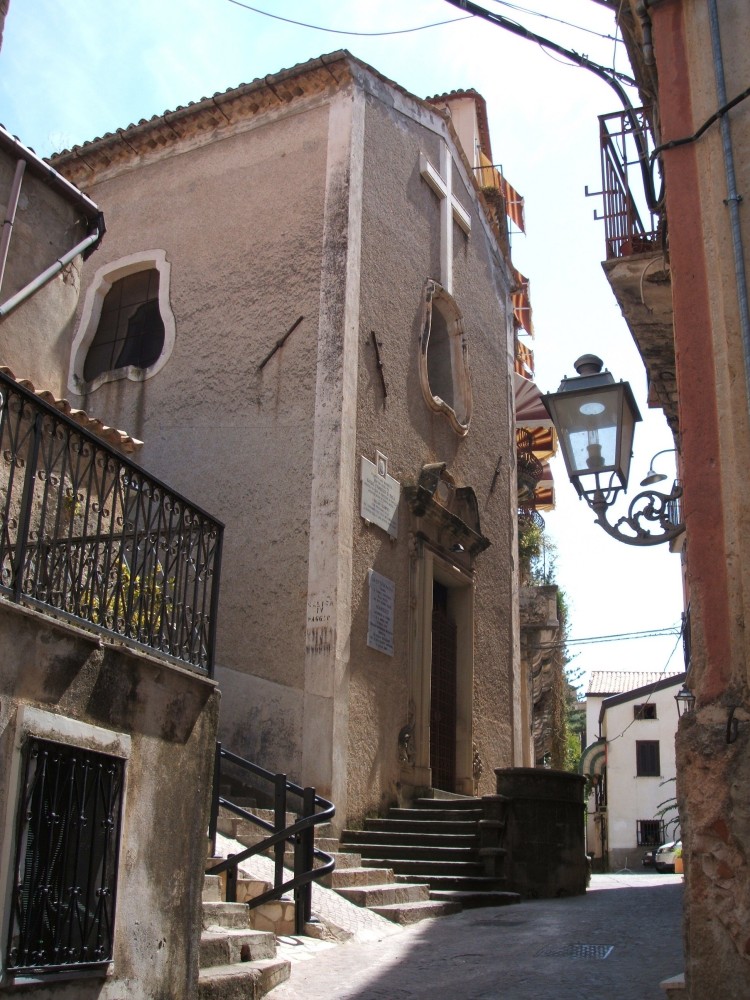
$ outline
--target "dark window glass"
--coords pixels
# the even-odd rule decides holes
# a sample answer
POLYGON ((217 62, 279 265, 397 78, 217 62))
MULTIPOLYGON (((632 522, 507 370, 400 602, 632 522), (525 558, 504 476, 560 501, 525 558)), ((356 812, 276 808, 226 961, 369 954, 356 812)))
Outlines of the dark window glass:
POLYGON ((646 703, 638 705, 634 705, 634 718, 638 720, 649 719, 657 719, 656 704, 646 703))
POLYGON ((636 752, 637 776, 660 776, 660 764, 659 741, 636 741, 636 752))
POLYGON ((163 351, 165 328, 158 306, 159 272, 154 268, 134 273, 116 281, 105 297, 98 326, 84 363, 84 380, 90 381, 102 374, 128 367, 147 368, 157 361, 163 351))

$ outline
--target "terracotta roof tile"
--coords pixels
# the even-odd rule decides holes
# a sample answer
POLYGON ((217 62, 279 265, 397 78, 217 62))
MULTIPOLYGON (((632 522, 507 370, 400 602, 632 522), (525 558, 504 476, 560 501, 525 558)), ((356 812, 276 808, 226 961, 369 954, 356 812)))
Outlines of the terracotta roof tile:
POLYGON ((1 371, 29 391, 35 394, 46 403, 54 407, 66 416, 75 421, 78 425, 99 437, 106 443, 118 449, 125 454, 132 454, 142 448, 143 442, 131 436, 125 431, 110 427, 97 418, 89 415, 86 411, 72 408, 68 400, 64 398, 58 398, 48 389, 37 389, 33 382, 27 379, 17 378, 11 369, 6 366, 0 366, 1 371))
POLYGON ((609 696, 628 692, 652 684, 669 677, 677 676, 682 672, 678 671, 660 672, 612 670, 610 671, 595 671, 591 673, 586 694, 596 696, 609 696))

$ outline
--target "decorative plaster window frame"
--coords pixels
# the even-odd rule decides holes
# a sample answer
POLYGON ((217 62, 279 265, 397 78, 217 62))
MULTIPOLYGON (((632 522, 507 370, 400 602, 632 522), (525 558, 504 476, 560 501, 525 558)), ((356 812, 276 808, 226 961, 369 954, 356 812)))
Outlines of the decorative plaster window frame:
MULTIPOLYGON (((34 983, 46 985, 61 981, 108 977, 112 975, 114 962, 110 961, 104 969, 90 970, 72 968, 68 971, 47 973, 15 975, 5 968, 5 949, 9 934, 18 828, 17 810, 23 773, 24 755, 28 740, 36 738, 85 749, 123 759, 125 766, 120 814, 124 820, 126 813, 128 782, 127 763, 131 756, 132 744, 131 737, 126 734, 108 730, 28 705, 21 705, 18 710, 9 770, 6 778, 5 803, 5 816, 0 816, 2 841, 0 851, 0 899, 3 905, 0 920, 0 983, 2 987, 21 986, 34 983)), ((120 843, 120 861, 124 847, 120 843)))
POLYGON ((175 343, 176 325, 169 298, 171 269, 164 250, 156 249, 131 254, 102 266, 97 271, 86 293, 83 309, 71 350, 71 362, 68 380, 68 390, 78 395, 93 391, 106 382, 115 381, 125 378, 134 381, 143 381, 156 375, 166 363, 171 354, 175 343), (159 274, 159 311, 164 324, 164 344, 159 358, 151 365, 145 368, 130 366, 107 371, 88 381, 84 378, 84 364, 98 327, 104 300, 115 282, 131 274, 155 268, 159 274))
POLYGON ((420 383, 425 401, 431 409, 444 415, 457 435, 463 438, 468 433, 472 414, 472 394, 468 360, 468 348, 461 313, 452 295, 434 279, 427 279, 423 293, 423 314, 420 338, 419 369, 420 383), (428 358, 434 312, 437 308, 440 312, 447 328, 449 357, 452 382, 454 406, 452 406, 440 396, 434 393, 430 384, 428 358))

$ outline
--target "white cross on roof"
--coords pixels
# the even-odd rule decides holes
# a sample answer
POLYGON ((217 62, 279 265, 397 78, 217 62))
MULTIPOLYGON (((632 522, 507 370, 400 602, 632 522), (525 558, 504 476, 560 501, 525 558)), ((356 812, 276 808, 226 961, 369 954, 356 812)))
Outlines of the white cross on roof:
POLYGON ((420 152, 420 172, 422 176, 440 200, 441 225, 441 245, 440 249, 441 267, 440 281, 445 290, 452 295, 453 273, 453 219, 469 235, 471 228, 471 219, 469 214, 462 206, 453 192, 453 159, 446 143, 443 139, 440 150, 440 171, 436 169, 424 154, 420 152))

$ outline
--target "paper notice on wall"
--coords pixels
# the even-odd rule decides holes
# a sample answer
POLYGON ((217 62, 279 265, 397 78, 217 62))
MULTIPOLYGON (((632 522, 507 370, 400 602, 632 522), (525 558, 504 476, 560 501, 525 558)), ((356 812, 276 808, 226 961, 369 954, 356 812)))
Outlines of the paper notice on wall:
POLYGON ((367 645, 387 655, 394 656, 394 620, 395 598, 395 582, 369 569, 369 603, 367 645))
POLYGON ((361 468, 362 489, 361 494, 361 515, 363 519, 378 526, 387 532, 394 539, 398 534, 398 509, 400 497, 400 483, 387 473, 387 459, 378 452, 374 464, 363 456, 361 468))

